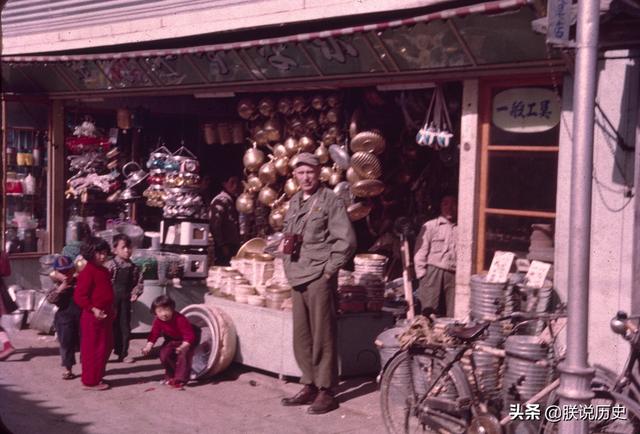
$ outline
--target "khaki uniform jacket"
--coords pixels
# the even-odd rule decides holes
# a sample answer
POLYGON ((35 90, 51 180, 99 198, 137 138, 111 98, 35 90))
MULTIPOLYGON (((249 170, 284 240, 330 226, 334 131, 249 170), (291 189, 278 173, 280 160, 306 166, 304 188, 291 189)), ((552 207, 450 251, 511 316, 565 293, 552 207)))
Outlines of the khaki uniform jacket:
POLYGON ((455 271, 456 265, 456 257, 457 225, 440 216, 426 222, 423 226, 416 240, 414 259, 414 266, 417 278, 419 279, 426 275, 427 265, 433 266, 450 271, 455 271))
POLYGON ((303 202, 301 192, 296 193, 291 199, 289 209, 285 217, 284 233, 302 234, 303 240, 300 255, 297 261, 292 261, 289 255, 284 255, 284 269, 290 285, 297 286, 313 281, 323 274, 334 275, 354 254, 356 247, 355 233, 347 214, 343 201, 330 190, 321 185, 313 195, 303 202))

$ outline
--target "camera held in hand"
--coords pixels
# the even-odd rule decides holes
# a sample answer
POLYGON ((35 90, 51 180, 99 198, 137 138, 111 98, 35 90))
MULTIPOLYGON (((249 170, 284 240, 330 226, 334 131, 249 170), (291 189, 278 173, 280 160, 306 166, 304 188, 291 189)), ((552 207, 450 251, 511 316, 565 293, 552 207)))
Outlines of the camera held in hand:
POLYGON ((303 239, 302 235, 297 234, 285 233, 283 239, 283 253, 291 256, 292 260, 297 260, 299 257, 303 239))

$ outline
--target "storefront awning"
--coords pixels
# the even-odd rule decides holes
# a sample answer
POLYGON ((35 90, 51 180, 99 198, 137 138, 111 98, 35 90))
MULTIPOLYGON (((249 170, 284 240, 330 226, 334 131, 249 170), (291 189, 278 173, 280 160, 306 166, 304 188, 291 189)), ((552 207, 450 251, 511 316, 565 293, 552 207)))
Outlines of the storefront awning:
POLYGON ((557 56, 546 48, 543 35, 535 34, 531 29, 531 23, 536 17, 529 0, 503 0, 483 3, 397 20, 325 31, 296 34, 278 37, 181 48, 69 55, 2 56, 3 88, 16 92, 33 92, 39 88, 48 93, 88 92, 154 88, 208 88, 236 83, 261 83, 278 80, 308 80, 344 77, 471 69, 487 69, 490 65, 525 64, 532 62, 548 62, 557 56))

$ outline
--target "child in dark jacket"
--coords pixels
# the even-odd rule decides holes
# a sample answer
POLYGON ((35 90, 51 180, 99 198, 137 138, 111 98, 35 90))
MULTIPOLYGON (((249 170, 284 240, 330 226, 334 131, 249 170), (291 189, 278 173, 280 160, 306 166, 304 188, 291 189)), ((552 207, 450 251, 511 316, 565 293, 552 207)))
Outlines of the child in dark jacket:
POLYGON ((73 299, 82 310, 80 320, 80 352, 82 368, 82 382, 86 390, 104 390, 110 387, 102 381, 105 371, 107 361, 113 346, 113 322, 115 315, 113 306, 114 302, 114 293, 111 283, 111 275, 104 265, 109 253, 110 248, 107 242, 97 237, 90 237, 81 247, 81 255, 87 260, 87 264, 79 273, 73 299))
POLYGON ((151 307, 151 311, 156 317, 153 322, 151 332, 148 338, 148 342, 142 350, 143 355, 148 355, 160 335, 165 339, 160 351, 160 359, 165 371, 166 382, 170 387, 181 390, 189 379, 194 351, 198 343, 200 330, 191 324, 185 316, 175 310, 175 301, 165 295, 161 295, 154 300, 151 307))
POLYGON ((75 378, 71 368, 75 365, 75 352, 77 351, 79 344, 80 309, 73 300, 73 296, 76 283, 74 275, 75 271, 75 266, 71 258, 64 256, 60 256, 53 262, 53 268, 62 279, 47 295, 47 301, 57 306, 58 310, 55 315, 54 320, 54 325, 60 345, 60 353, 64 370, 62 377, 65 381, 75 378))
POLYGON ((104 265, 111 273, 111 279, 114 291, 116 318, 113 325, 114 350, 119 362, 133 363, 134 359, 128 356, 131 327, 131 303, 137 300, 143 290, 142 274, 139 267, 131 261, 132 245, 131 238, 124 234, 116 234, 113 239, 113 252, 115 256, 104 265))

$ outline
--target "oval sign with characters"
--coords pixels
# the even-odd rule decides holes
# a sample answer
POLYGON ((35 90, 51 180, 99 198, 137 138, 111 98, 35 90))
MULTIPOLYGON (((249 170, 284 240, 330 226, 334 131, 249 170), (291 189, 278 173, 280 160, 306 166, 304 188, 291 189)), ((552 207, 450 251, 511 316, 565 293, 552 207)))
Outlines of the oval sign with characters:
POLYGON ((514 133, 538 133, 553 129, 560 121, 560 99, 553 90, 545 88, 529 88, 515 88, 506 90, 496 94, 493 101, 492 120, 497 127, 503 130, 514 133))

